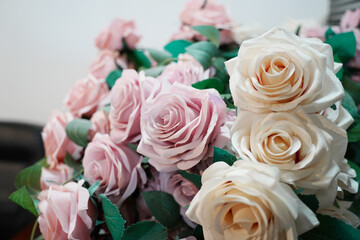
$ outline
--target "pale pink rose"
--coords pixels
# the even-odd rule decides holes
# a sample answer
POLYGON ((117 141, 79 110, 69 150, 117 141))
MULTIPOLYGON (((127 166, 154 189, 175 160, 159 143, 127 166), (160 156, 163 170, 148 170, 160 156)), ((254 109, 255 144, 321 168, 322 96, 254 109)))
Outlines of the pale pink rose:
POLYGON ((88 77, 76 83, 65 98, 64 102, 66 106, 73 115, 74 117, 91 116, 106 99, 109 93, 109 89, 104 79, 96 79, 93 75, 89 74, 88 77))
POLYGON ((170 173, 164 172, 160 172, 159 174, 160 186, 160 190, 168 193, 172 195, 177 203, 182 207, 185 207, 190 204, 191 201, 198 191, 199 190, 193 183, 186 179, 176 172, 170 173))
POLYGON ((329 27, 325 26, 326 27, 318 27, 306 28, 302 30, 301 31, 300 35, 301 37, 310 38, 318 38, 322 40, 323 42, 325 39, 325 34, 329 27))
POLYGON ((139 42, 140 36, 136 34, 136 27, 134 21, 128 21, 121 19, 114 19, 108 27, 102 29, 98 36, 96 37, 95 42, 96 46, 100 49, 121 50, 123 49, 123 38, 130 49, 135 49, 137 43, 139 42))
POLYGON ((111 126, 111 136, 112 140, 116 143, 121 143, 125 141, 131 142, 135 142, 139 140, 141 136, 140 127, 140 118, 141 98, 139 82, 139 77, 138 73, 134 70, 124 70, 120 79, 118 79, 112 89, 111 96, 111 106, 109 118, 111 126))
MULTIPOLYGON (((172 195, 176 202, 181 206, 180 212, 183 217, 184 221, 191 227, 195 227, 194 223, 193 223, 187 218, 185 214, 186 208, 190 203, 193 198, 199 190, 193 183, 186 179, 176 172, 166 173, 168 172, 157 172, 154 168, 150 166, 150 171, 152 175, 152 178, 148 178, 145 186, 139 190, 142 192, 153 191, 161 191, 166 192, 172 195)), ((139 212, 139 216, 141 220, 149 219, 153 218, 142 196, 137 199, 137 208, 139 212)))
POLYGON ((220 29, 227 29, 229 30, 232 26, 232 22, 226 11, 225 6, 218 4, 211 0, 208 1, 204 8, 201 8, 204 2, 203 0, 192 0, 186 4, 185 7, 180 16, 180 18, 183 24, 188 25, 194 26, 199 25, 210 25, 220 29))
POLYGON ((62 184, 72 177, 74 170, 65 164, 61 163, 62 164, 59 164, 53 168, 46 168, 42 167, 40 181, 41 185, 41 189, 44 190, 48 189, 52 184, 60 185, 62 184))
POLYGON ((349 10, 348 9, 342 17, 341 19, 340 26, 343 30, 344 32, 347 30, 351 30, 358 27, 360 23, 360 8, 353 11, 349 10))
POLYGON ((187 207, 191 202, 194 197, 199 190, 193 183, 183 177, 179 174, 175 172, 171 173, 164 172, 160 172, 159 176, 161 187, 160 185, 160 190, 168 193, 172 195, 177 203, 180 205, 180 213, 182 217, 186 224, 195 229, 196 224, 191 221, 185 214, 187 207))
POLYGON ((195 83, 205 79, 209 78, 209 70, 205 71, 202 66, 195 58, 188 54, 180 54, 178 63, 173 62, 166 66, 166 67, 162 73, 158 78, 161 80, 165 80, 171 83, 178 82, 190 86, 195 83))
POLYGON ((153 165, 158 171, 173 171, 179 169, 185 170, 194 166, 202 160, 204 160, 213 155, 213 146, 222 147, 227 143, 222 136, 222 128, 225 122, 226 110, 226 106, 217 91, 213 89, 203 90, 199 90, 176 82, 168 91, 160 92, 155 98, 147 100, 143 105, 141 115, 141 129, 142 137, 138 148, 138 152, 146 156, 150 157, 149 163, 153 165))
MULTIPOLYGON (((109 73, 117 69, 117 67, 115 63, 116 54, 114 51, 108 50, 102 50, 92 64, 90 65, 89 69, 89 73, 93 75, 96 79, 100 79, 105 78, 109 75, 109 73)), ((123 63, 122 66, 124 68, 126 67, 126 63, 123 63)))
POLYGON ((92 124, 89 130, 89 135, 91 139, 93 139, 96 133, 107 134, 111 133, 110 132, 110 128, 109 113, 103 110, 101 110, 93 114, 92 118, 90 120, 92 124))
POLYGON ((63 114, 62 112, 58 111, 54 111, 51 117, 45 126, 41 134, 44 145, 45 153, 46 158, 47 156, 47 162, 50 166, 51 169, 60 163, 62 163, 64 159, 67 152, 75 158, 80 158, 80 151, 83 149, 71 141, 69 139, 66 134, 65 127, 72 119, 71 115, 67 114, 63 114))
POLYGON ((82 180, 77 183, 73 182, 68 183, 63 186, 57 185, 53 185, 47 190, 41 192, 38 197, 40 201, 39 206, 40 215, 38 220, 41 233, 45 239, 55 239, 59 240, 74 239, 89 239, 91 233, 95 225, 97 215, 97 211, 90 199, 89 191, 81 185, 85 182, 82 180))
POLYGON ((146 177, 145 173, 141 167, 141 156, 125 145, 117 145, 111 141, 109 135, 96 134, 92 142, 90 142, 85 151, 83 161, 84 171, 84 175, 90 184, 94 184, 98 179, 100 182, 100 186, 97 191, 99 193, 103 193, 107 196, 114 202, 120 204, 135 191, 137 185, 140 185, 146 181, 146 177))

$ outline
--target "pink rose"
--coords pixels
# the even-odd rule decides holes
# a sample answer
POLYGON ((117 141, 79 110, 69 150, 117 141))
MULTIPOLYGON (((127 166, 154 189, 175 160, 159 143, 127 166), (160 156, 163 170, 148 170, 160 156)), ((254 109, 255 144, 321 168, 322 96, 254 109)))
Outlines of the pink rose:
MULTIPOLYGON (((168 173, 166 172, 157 172, 154 168, 150 167, 150 171, 152 175, 152 178, 148 178, 145 186, 139 190, 142 192, 153 191, 161 191, 166 192, 172 195, 176 202, 181 206, 180 212, 183 217, 184 221, 191 227, 195 227, 194 223, 193 223, 185 216, 186 207, 191 201, 198 191, 199 189, 192 183, 188 180, 184 178, 179 174, 175 172, 168 173)), ((140 220, 150 219, 152 216, 142 196, 140 195, 137 200, 137 207, 139 215, 140 220)))
POLYGON ((322 40, 323 42, 325 39, 325 34, 328 29, 327 25, 326 27, 318 27, 306 28, 302 30, 301 31, 300 35, 301 37, 310 38, 318 38, 322 40))
POLYGON ((341 19, 340 26, 343 30, 345 32, 346 30, 350 30, 350 31, 358 27, 360 23, 360 8, 353 11, 349 10, 348 9, 342 17, 341 19))
POLYGON ((77 82, 70 91, 66 97, 64 101, 66 106, 72 114, 76 117, 87 116, 91 116, 98 108, 101 104, 107 97, 109 93, 109 89, 104 79, 96 79, 93 75, 89 74, 87 78, 77 82))
MULTIPOLYGON (((93 75, 96 79, 100 79, 105 78, 109 75, 109 73, 117 69, 117 67, 115 63, 115 55, 116 53, 110 50, 102 50, 92 64, 90 65, 89 69, 89 73, 93 75)), ((126 66, 125 63, 124 66, 126 66)))
POLYGON ((44 145, 45 151, 45 155, 47 158, 47 162, 50 166, 51 169, 63 161, 67 152, 75 158, 80 158, 80 151, 83 149, 68 139, 65 130, 66 124, 72 120, 72 118, 70 115, 66 115, 59 111, 54 111, 50 119, 45 126, 41 134, 44 145))
POLYGON ((210 25, 220 29, 227 29, 229 30, 232 26, 232 22, 230 18, 227 14, 226 10, 224 6, 220 4, 216 4, 213 0, 209 0, 203 9, 202 7, 204 0, 192 0, 186 4, 185 8, 180 16, 181 21, 185 24, 193 26, 200 25, 210 25))
POLYGON ((63 186, 55 185, 50 186, 49 190, 42 191, 38 197, 40 201, 39 205, 40 215, 38 220, 41 233, 45 239, 89 239, 91 232, 94 227, 97 214, 96 208, 91 201, 88 190, 81 185, 85 182, 82 180, 77 183, 73 182, 68 183, 63 186))
POLYGON ((161 191, 164 191, 172 195, 177 203, 182 207, 185 207, 190 204, 191 201, 198 191, 199 189, 191 182, 183 177, 179 174, 175 172, 171 173, 164 172, 160 172, 159 176, 160 182, 160 187, 161 191))
POLYGON ((187 85, 191 86, 192 84, 208 78, 209 78, 209 70, 205 71, 202 66, 195 58, 188 54, 179 54, 179 60, 177 63, 173 62, 166 66, 166 67, 162 73, 158 78, 161 80, 165 80, 171 83, 178 82, 187 85))
POLYGON ((108 135, 96 134, 92 142, 86 148, 83 160, 84 171, 84 175, 90 184, 94 184, 97 180, 100 180, 100 186, 97 191, 106 195, 114 202, 116 201, 120 204, 135 191, 137 185, 146 181, 146 176, 140 165, 142 157, 125 145, 117 145, 113 143, 108 135))
MULTIPOLYGON (((118 144, 124 142, 135 142, 139 140, 141 136, 140 125, 140 111, 142 103, 142 94, 140 88, 140 77, 138 73, 134 70, 124 70, 120 79, 118 79, 112 89, 111 98, 111 106, 110 113, 109 117, 111 126, 111 137, 114 142, 118 144)), ((141 74, 143 80, 152 79, 141 74)), ((146 94, 149 94, 147 90, 145 89, 146 94)))
POLYGON ((180 27, 179 31, 172 36, 172 40, 181 39, 192 41, 200 41, 205 40, 203 36, 188 26, 206 25, 210 25, 215 27, 220 30, 220 44, 227 44, 233 42, 233 35, 231 30, 233 26, 233 24, 230 18, 227 14, 225 7, 221 4, 217 4, 211 0, 208 1, 204 8, 201 8, 205 1, 201 0, 192 0, 186 4, 185 8, 181 14, 180 17, 183 25, 180 27))
POLYGON ((110 132, 110 126, 109 117, 109 113, 103 110, 101 110, 93 114, 92 118, 90 120, 92 124, 90 129, 89 132, 90 138, 93 139, 96 133, 107 134, 111 133, 110 132))
POLYGON ((136 45, 140 38, 140 36, 135 33, 136 27, 134 21, 128 21, 120 19, 114 19, 108 27, 102 29, 98 36, 96 37, 95 42, 96 46, 100 49, 121 50, 123 49, 123 38, 130 49, 135 49, 136 45))
POLYGON ((61 163, 53 168, 42 168, 41 173, 40 181, 41 185, 41 189, 44 190, 48 189, 52 184, 60 185, 62 184, 72 177, 74 170, 65 164, 61 163))
POLYGON ((199 90, 176 82, 169 90, 159 93, 155 98, 147 100, 142 107, 141 118, 141 129, 142 137, 138 148, 138 152, 146 156, 150 157, 149 163, 153 165, 158 171, 173 171, 179 169, 189 169, 213 154, 213 145, 223 147, 227 142, 230 136, 224 141, 225 138, 221 137, 226 114, 226 106, 216 90, 211 89, 207 90, 199 90))

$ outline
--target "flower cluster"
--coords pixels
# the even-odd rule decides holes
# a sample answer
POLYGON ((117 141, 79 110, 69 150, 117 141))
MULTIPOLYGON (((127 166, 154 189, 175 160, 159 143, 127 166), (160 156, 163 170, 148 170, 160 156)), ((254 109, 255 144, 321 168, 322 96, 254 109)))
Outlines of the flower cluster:
MULTIPOLYGON (((16 186, 25 186, 14 193, 10 198, 37 216, 41 234, 46 239, 179 239, 296 239, 301 235, 310 233, 324 222, 319 214, 332 216, 356 227, 360 224, 359 218, 349 210, 351 204, 348 195, 357 193, 356 164, 345 159, 349 129, 353 127, 352 105, 344 101, 352 101, 336 75, 342 66, 334 62, 332 47, 317 39, 302 38, 281 28, 274 28, 259 37, 243 41, 240 48, 234 41, 232 34, 234 25, 223 6, 212 1, 191 0, 181 14, 182 25, 179 32, 174 34, 164 50, 146 49, 137 46, 140 39, 133 21, 117 19, 101 31, 94 41, 100 53, 90 67, 86 78, 75 84, 65 99, 66 113, 55 111, 42 132, 46 158, 21 172, 17 180, 16 186)), ((360 234, 357 230, 351 228, 351 234, 360 234)), ((323 224, 330 226, 329 219, 323 224)))

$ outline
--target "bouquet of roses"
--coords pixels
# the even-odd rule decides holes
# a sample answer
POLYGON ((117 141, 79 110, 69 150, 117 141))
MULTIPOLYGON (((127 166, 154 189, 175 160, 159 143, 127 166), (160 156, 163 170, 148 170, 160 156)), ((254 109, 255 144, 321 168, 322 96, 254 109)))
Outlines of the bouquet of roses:
POLYGON ((357 199, 359 168, 351 154, 349 161, 345 157, 349 140, 360 139, 358 128, 360 120, 352 95, 345 92, 339 77, 345 72, 336 59, 346 54, 347 46, 330 45, 314 38, 302 38, 281 28, 275 28, 258 37, 242 42, 240 48, 233 36, 234 24, 227 14, 224 7, 212 1, 191 0, 181 14, 182 25, 163 50, 136 47, 139 39, 134 22, 116 19, 97 36, 95 42, 100 51, 86 78, 76 83, 64 100, 68 112, 55 111, 42 131, 46 157, 18 174, 15 185, 18 189, 9 198, 37 216, 32 238, 38 223, 41 234, 38 239, 298 239, 359 239, 359 203, 357 199))

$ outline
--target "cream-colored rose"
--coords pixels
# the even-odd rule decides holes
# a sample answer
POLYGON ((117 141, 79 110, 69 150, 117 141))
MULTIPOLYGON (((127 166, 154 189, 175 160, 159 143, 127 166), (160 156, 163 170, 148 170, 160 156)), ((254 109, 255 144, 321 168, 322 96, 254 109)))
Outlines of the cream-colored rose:
POLYGON ((242 159, 246 161, 261 162, 279 168, 281 181, 292 185, 298 188, 304 188, 303 193, 316 194, 319 200, 321 206, 328 206, 332 204, 337 194, 336 176, 340 173, 338 162, 344 158, 347 144, 347 138, 346 131, 338 127, 322 115, 316 114, 308 114, 300 110, 295 112, 284 112, 265 114, 258 114, 245 111, 240 111, 235 124, 232 129, 232 143, 242 159))
POLYGON ((239 50, 238 56, 226 62, 227 69, 230 75, 230 88, 236 107, 254 112, 287 111, 294 109, 300 105, 307 113, 314 113, 325 109, 333 104, 344 96, 344 92, 341 83, 334 74, 339 69, 338 65, 334 66, 332 50, 330 46, 317 39, 304 39, 299 37, 292 33, 280 28, 275 28, 259 37, 249 40, 243 42, 239 50))
POLYGON ((297 197, 291 188, 286 184, 279 182, 279 169, 259 163, 255 163, 247 161, 239 160, 231 167, 223 162, 217 162, 211 165, 202 175, 202 187, 192 201, 186 214, 191 220, 202 225, 205 239, 209 240, 236 239, 297 239, 297 236, 309 230, 313 227, 318 224, 315 214, 303 203, 297 197))
POLYGON ((339 101, 335 103, 335 109, 334 109, 331 107, 327 108, 319 113, 327 118, 339 127, 340 127, 345 130, 352 124, 354 120, 353 119, 349 112, 341 105, 341 101, 339 101))

